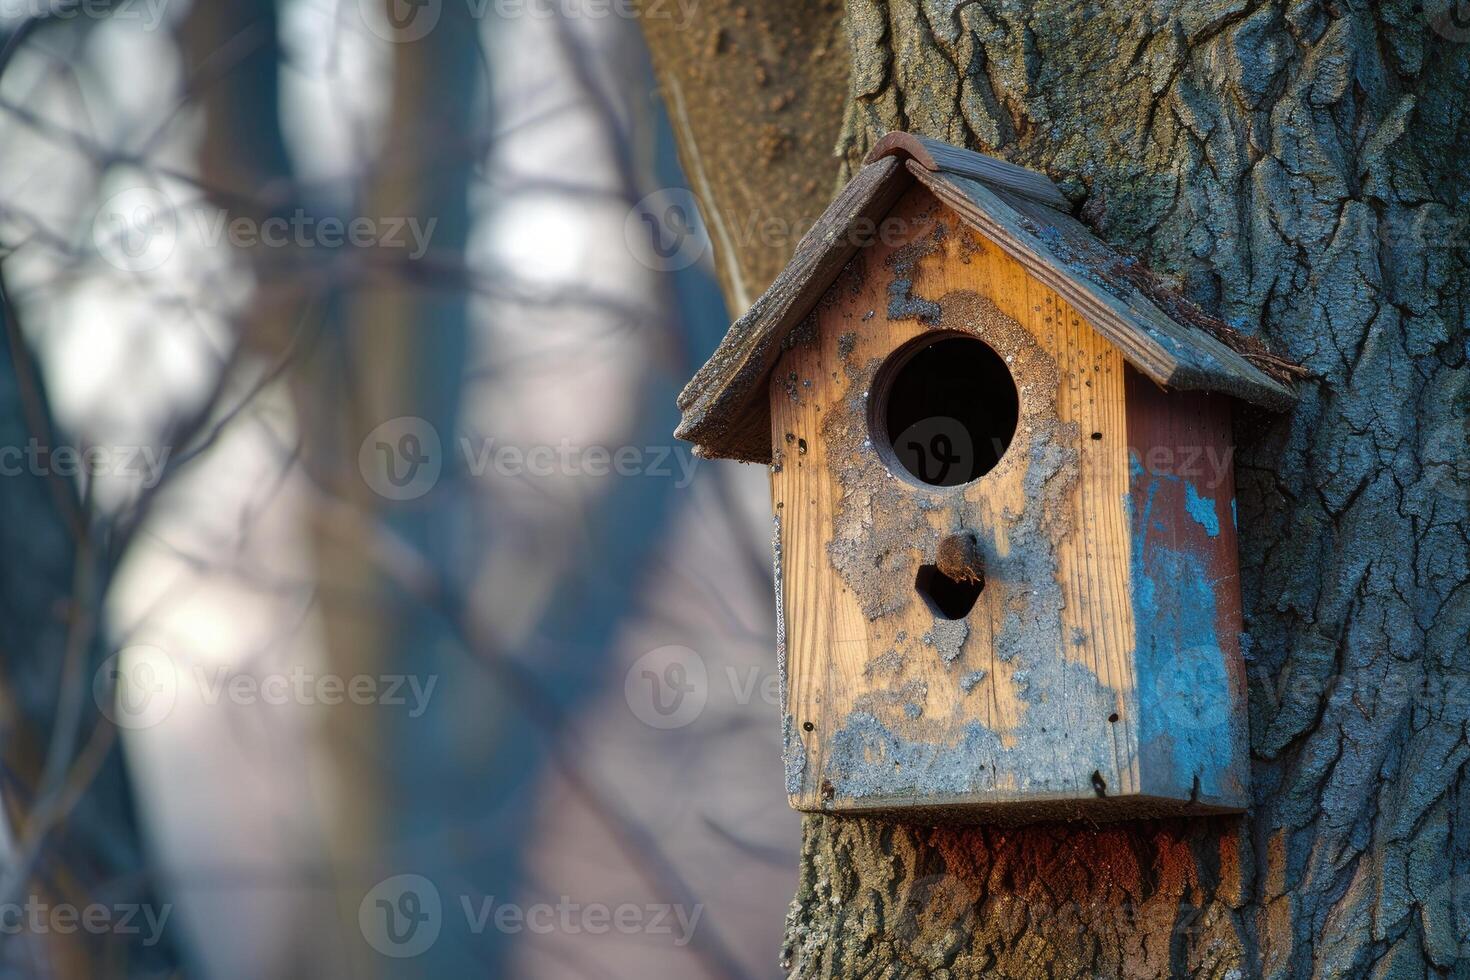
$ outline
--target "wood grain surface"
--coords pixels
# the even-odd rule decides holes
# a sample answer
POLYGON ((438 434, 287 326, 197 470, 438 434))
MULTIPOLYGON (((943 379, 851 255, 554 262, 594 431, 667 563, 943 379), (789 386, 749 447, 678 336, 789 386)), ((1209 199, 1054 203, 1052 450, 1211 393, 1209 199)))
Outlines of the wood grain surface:
MULTIPOLYGON (((1156 434, 1130 422, 1128 369, 1123 356, 1054 291, 918 186, 892 210, 887 240, 855 255, 813 313, 814 326, 780 358, 770 383, 773 503, 778 535, 786 695, 788 791, 796 808, 839 812, 928 809, 934 813, 986 818, 1096 817, 1236 807, 1242 800, 1216 772, 1237 766, 1230 753, 1190 757, 1210 784, 1229 788, 1207 798, 1158 741, 1150 758, 1140 753, 1142 732, 1167 734, 1169 724, 1139 717, 1140 708, 1157 709, 1158 679, 1138 677, 1139 627, 1134 577, 1135 484, 1129 436, 1156 434), (881 433, 870 432, 868 404, 883 361, 916 338, 951 333, 978 337, 1006 359, 1016 383, 1021 415, 1011 446, 994 470, 962 488, 928 487, 885 463, 881 433), (913 588, 920 565, 932 563, 946 534, 975 533, 986 557, 986 585, 964 620, 940 621, 913 588)), ((1238 599, 1208 629, 1238 629, 1238 599)), ((1161 394, 1139 411, 1167 412, 1172 401, 1161 394)), ((1234 535, 1210 541, 1222 563, 1234 535)))

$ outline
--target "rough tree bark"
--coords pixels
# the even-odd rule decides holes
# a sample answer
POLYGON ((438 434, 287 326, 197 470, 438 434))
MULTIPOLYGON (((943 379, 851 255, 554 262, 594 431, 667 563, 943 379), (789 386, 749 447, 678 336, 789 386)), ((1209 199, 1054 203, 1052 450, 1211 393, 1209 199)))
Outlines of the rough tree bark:
MULTIPOLYGON (((758 135, 773 123, 769 106, 734 100, 681 128, 682 154, 706 209, 729 226, 753 198, 795 219, 746 183, 770 177, 845 176, 878 134, 898 127, 995 153, 1051 174, 1098 233, 1178 277, 1191 296, 1310 368, 1296 413, 1283 418, 1236 417, 1255 804, 1247 818, 1108 825, 940 829, 863 819, 807 818, 799 891, 789 916, 783 964, 794 976, 1470 976, 1470 742, 1470 552, 1467 335, 1467 190, 1461 175, 1470 163, 1470 27, 1439 2, 1200 0, 1168 4, 994 0, 849 0, 842 24, 849 48, 848 100, 831 158, 814 151, 762 169, 758 135)), ((708 91, 739 70, 716 3, 682 36, 650 24, 646 32, 665 88, 679 87, 686 105, 714 105, 708 91)), ((741 38, 780 31, 794 13, 775 0, 744 3, 741 38)), ((812 84, 819 105, 835 70, 813 71, 789 45, 766 67, 812 84)), ((750 241, 739 266, 773 273, 795 242, 750 241)), ((792 120, 790 126, 826 132, 826 120, 792 120)))

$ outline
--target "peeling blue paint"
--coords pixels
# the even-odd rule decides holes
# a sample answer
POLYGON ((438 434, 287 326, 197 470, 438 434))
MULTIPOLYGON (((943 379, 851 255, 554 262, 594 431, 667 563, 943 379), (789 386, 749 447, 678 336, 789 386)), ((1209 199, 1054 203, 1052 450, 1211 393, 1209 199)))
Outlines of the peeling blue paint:
POLYGON ((782 526, 780 514, 773 515, 772 528, 773 577, 776 615, 777 666, 780 683, 780 709, 784 717, 788 711, 787 700, 788 681, 787 672, 787 639, 784 612, 784 596, 782 548, 782 526))
MULTIPOLYGON (((902 737, 869 711, 854 710, 834 737, 827 769, 836 797, 862 799, 889 797, 935 799, 946 796, 971 796, 997 791, 996 772, 1006 774, 1005 793, 1023 794, 1049 792, 1073 793, 1093 770, 1111 771, 1110 743, 1091 725, 1093 712, 1062 704, 1057 699, 1028 708, 1027 730, 1012 748, 1005 747, 998 733, 976 721, 966 724, 953 744, 938 744, 902 737), (1057 767, 1057 740, 1068 739, 1068 766, 1057 767), (1036 738, 1033 732, 1050 733, 1052 739, 1036 738)), ((1067 665, 1071 684, 1081 683, 1084 675, 1104 691, 1090 670, 1075 664, 1067 665)))
MULTIPOLYGON (((974 796, 996 792, 996 772, 1006 776, 1005 794, 1092 792, 1091 776, 1100 771, 1111 782, 1118 778, 1108 715, 1120 696, 1087 665, 1059 655, 1058 642, 1066 637, 1061 619, 1065 601, 1058 578, 1053 544, 1065 532, 1068 512, 1057 503, 1071 485, 1076 458, 1060 447, 1070 442, 1045 426, 1034 432, 1022 485, 1027 505, 1019 514, 1008 514, 1014 545, 1006 555, 996 554, 987 569, 987 590, 996 590, 1003 615, 991 643, 996 658, 1012 667, 1009 682, 1024 710, 1016 723, 1002 734, 974 721, 946 737, 927 742, 920 734, 927 725, 906 726, 902 713, 886 702, 902 691, 859 698, 835 735, 821 767, 838 799, 900 798, 935 801, 951 796, 974 796)), ((919 700, 902 693, 903 701, 919 700)))
POLYGON ((979 765, 979 760, 1000 760, 1006 753, 997 734, 976 722, 966 725, 957 744, 946 746, 912 741, 895 734, 874 715, 861 711, 852 713, 834 739, 832 766, 835 793, 845 797, 864 798, 908 794, 928 799, 936 795, 965 795, 994 788, 995 765, 979 765))
POLYGON ((1164 482, 1184 482, 1187 511, 1213 537, 1220 532, 1212 501, 1208 505, 1209 521, 1204 520, 1205 502, 1188 483, 1175 476, 1145 473, 1135 457, 1130 460, 1135 484, 1147 486, 1141 513, 1135 513, 1132 495, 1123 497, 1133 526, 1130 562, 1134 594, 1139 711, 1139 750, 1145 789, 1173 795, 1197 785, 1199 795, 1206 799, 1235 798, 1240 790, 1233 775, 1243 751, 1244 733, 1234 712, 1225 657, 1215 630, 1217 607, 1214 585, 1200 556, 1145 540, 1154 520, 1154 500, 1164 482))
POLYGON ((1192 483, 1186 480, 1184 486, 1186 496, 1185 507, 1190 516, 1204 528, 1209 537, 1214 538, 1221 532, 1214 499, 1200 495, 1192 483))
POLYGON ((864 677, 871 677, 879 675, 895 675, 901 672, 905 664, 905 660, 902 654, 896 649, 891 649, 882 655, 870 661, 864 668, 864 677))
POLYGON ((780 682, 780 709, 783 717, 782 730, 784 779, 787 793, 794 796, 802 791, 806 768, 806 747, 796 728, 794 719, 788 712, 787 640, 784 613, 784 591, 782 569, 782 525, 780 516, 776 514, 773 518, 772 549, 773 553, 773 572, 777 621, 777 666, 780 682))
POLYGON ((933 646, 938 650, 946 663, 951 663, 959 657, 969 634, 969 623, 964 620, 936 620, 930 630, 921 638, 921 642, 927 646, 933 646))
MULTIPOLYGON (((1027 706, 1022 724, 1006 732, 1013 744, 1004 745, 998 733, 976 721, 965 725, 955 743, 938 744, 896 733, 870 707, 860 706, 850 713, 832 741, 833 749, 824 767, 837 797, 861 799, 899 796, 935 799, 949 795, 977 795, 996 791, 996 772, 1007 775, 1006 792, 1076 792, 1094 770, 1112 774, 1115 769, 1104 706, 1114 704, 1118 695, 1084 664, 1065 661, 1052 668, 1047 690, 1068 692, 1068 697, 1042 697, 1029 689, 1022 671, 1013 679, 1019 697, 1027 706)), ((985 676, 981 670, 965 677, 985 676)))
POLYGON ((783 762, 785 787, 788 794, 797 796, 802 790, 806 767, 806 748, 796 729, 794 718, 790 715, 785 715, 783 719, 783 762))
POLYGON ((942 312, 938 303, 914 297, 912 293, 912 280, 907 278, 895 278, 888 284, 889 302, 887 312, 888 319, 892 321, 915 319, 923 323, 937 323, 942 312))
MULTIPOLYGON (((870 405, 855 395, 841 401, 822 423, 830 473, 841 495, 826 558, 857 597, 867 620, 878 623, 918 602, 910 563, 914 552, 933 554, 940 532, 974 531, 986 556, 985 620, 936 621, 903 655, 950 669, 968 693, 986 677, 971 658, 985 651, 1005 667, 990 679, 1013 692, 1017 709, 1001 721, 975 720, 981 706, 973 701, 960 708, 915 697, 900 675, 872 679, 878 689, 853 694, 842 712, 829 715, 811 742, 803 789, 804 800, 836 811, 889 803, 910 807, 990 798, 1022 800, 1037 793, 1092 800, 1098 773, 1109 788, 1121 784, 1117 730, 1108 719, 1124 695, 1106 684, 1082 657, 1069 657, 1066 600, 1059 572, 1058 546, 1073 530, 1072 491, 1079 477, 1078 423, 1058 421, 1053 401, 1044 394, 1022 399, 1022 418, 1010 458, 1021 476, 1021 502, 1013 508, 989 497, 911 493, 885 471, 877 454, 857 441, 870 405)), ((1059 384, 1056 364, 1027 331, 977 294, 951 293, 941 303, 941 323, 980 332, 1006 356, 1019 358, 1029 383, 1045 394, 1059 384)), ((868 391, 880 365, 876 358, 860 372, 848 371, 855 392, 868 391)), ((912 285, 905 280, 895 294, 908 296, 912 285)))

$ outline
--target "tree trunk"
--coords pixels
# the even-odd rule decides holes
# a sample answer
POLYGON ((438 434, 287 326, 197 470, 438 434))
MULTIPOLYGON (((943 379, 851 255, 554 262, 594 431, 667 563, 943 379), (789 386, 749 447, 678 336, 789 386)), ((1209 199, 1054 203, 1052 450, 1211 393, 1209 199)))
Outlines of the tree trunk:
MULTIPOLYGON (((1179 3, 850 0, 843 24, 850 51, 849 102, 837 143, 845 176, 881 132, 902 128, 997 154, 1051 174, 1098 233, 1179 278, 1191 296, 1310 369, 1295 413, 1281 418, 1237 414, 1239 500, 1255 805, 1245 818, 1066 826, 933 828, 865 819, 807 818, 799 890, 789 916, 784 965, 795 976, 1237 977, 1470 975, 1470 751, 1470 551, 1466 273, 1470 268, 1463 173, 1470 164, 1470 30, 1439 2, 1426 12, 1407 2, 1197 0, 1179 3)), ((685 162, 721 160, 731 173, 757 173, 759 112, 736 103, 718 127, 697 120, 681 130, 685 162)), ((722 28, 711 19, 680 38, 647 30, 665 85, 684 92, 716 84, 718 67, 693 66, 667 48, 702 45, 722 28)), ((750 191, 711 178, 704 206, 732 222, 750 191)), ((750 242, 740 265, 774 272, 794 242, 750 242)), ((747 6, 751 22, 777 23, 789 14, 763 2, 747 6)), ((828 177, 815 154, 793 164, 828 177)))
POLYGON ((3 873, 4 942, 0 944, 0 976, 33 974, 44 963, 49 977, 82 977, 91 975, 166 976, 181 967, 181 956, 172 929, 151 943, 147 930, 38 929, 33 923, 61 905, 80 911, 100 902, 115 910, 127 906, 166 916, 168 906, 160 901, 134 805, 134 793, 115 725, 94 700, 94 681, 103 671, 111 652, 100 632, 98 605, 110 572, 101 556, 96 523, 72 481, 39 467, 69 442, 55 427, 40 371, 7 297, 0 297, 0 446, 6 447, 6 468, 0 489, 0 645, 0 798, 6 852, 3 873), (29 449, 43 462, 32 467, 21 462, 29 449))

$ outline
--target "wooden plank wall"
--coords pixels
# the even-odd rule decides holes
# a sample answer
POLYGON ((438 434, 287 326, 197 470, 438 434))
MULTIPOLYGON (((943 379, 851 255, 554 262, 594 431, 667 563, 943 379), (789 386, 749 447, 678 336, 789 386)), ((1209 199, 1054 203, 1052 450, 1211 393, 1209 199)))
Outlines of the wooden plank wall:
POLYGON ((1157 793, 1185 785, 1202 802, 1235 809, 1247 806, 1249 774, 1246 681, 1240 641, 1242 622, 1230 399, 1222 395, 1193 392, 1166 393, 1130 367, 1125 377, 1130 453, 1131 571, 1137 629, 1136 661, 1141 676, 1139 746, 1145 792, 1157 793))
POLYGON ((1075 311, 1000 250, 966 230, 954 214, 917 186, 893 209, 889 227, 903 233, 859 254, 818 307, 814 335, 784 354, 772 379, 773 499, 780 543, 788 748, 788 792, 799 809, 843 811, 1024 801, 1091 801, 1140 795, 1133 609, 1130 584, 1127 428, 1124 360, 1075 311), (862 408, 874 366, 903 344, 934 329, 972 330, 1009 360, 1020 391, 1022 420, 1010 450, 992 472, 962 489, 923 488, 873 469, 877 450, 860 442, 867 425, 862 408), (955 627, 939 627, 912 584, 943 533, 972 523, 988 549, 987 582, 957 649, 948 648, 955 627), (1064 490, 1043 515, 1044 554, 1023 554, 1038 543, 1011 537, 1022 527, 1037 528, 1038 493, 1064 490), (1056 442, 1055 472, 1046 481, 1026 479, 1042 438, 1056 442), (878 541, 871 577, 853 570, 850 553, 864 534, 878 541), (1060 609, 1054 612, 1045 581, 1007 580, 1006 570, 1033 577, 1044 564, 1060 591, 1060 609), (1027 616, 1040 617, 1023 656, 1006 646, 1026 629, 1027 616), (928 309, 924 302, 940 303, 937 324, 903 316, 928 309), (1002 317, 977 313, 986 298, 1002 317))

